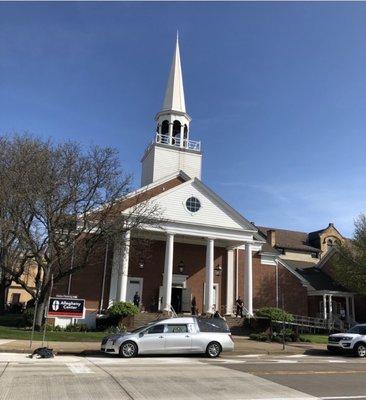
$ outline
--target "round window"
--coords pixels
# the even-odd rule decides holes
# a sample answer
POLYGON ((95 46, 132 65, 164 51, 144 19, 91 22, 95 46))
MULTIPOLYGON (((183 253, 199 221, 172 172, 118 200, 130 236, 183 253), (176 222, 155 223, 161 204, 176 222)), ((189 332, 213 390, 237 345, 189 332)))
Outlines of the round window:
POLYGON ((186 208, 191 212, 196 212, 201 208, 201 204, 199 200, 195 197, 191 197, 186 200, 186 208))

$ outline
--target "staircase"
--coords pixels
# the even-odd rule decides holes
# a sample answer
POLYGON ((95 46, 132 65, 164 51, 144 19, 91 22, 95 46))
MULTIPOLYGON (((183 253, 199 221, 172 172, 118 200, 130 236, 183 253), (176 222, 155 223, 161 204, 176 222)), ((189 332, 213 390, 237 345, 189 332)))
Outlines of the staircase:
POLYGON ((132 325, 127 328, 134 329, 135 329, 141 326, 147 325, 149 323, 155 320, 163 318, 163 317, 162 313, 155 313, 143 312, 145 313, 140 313, 134 316, 133 318, 132 325))
POLYGON ((225 316, 226 321, 229 327, 231 332, 233 335, 242 336, 246 334, 243 325, 245 318, 236 318, 232 316, 225 316))

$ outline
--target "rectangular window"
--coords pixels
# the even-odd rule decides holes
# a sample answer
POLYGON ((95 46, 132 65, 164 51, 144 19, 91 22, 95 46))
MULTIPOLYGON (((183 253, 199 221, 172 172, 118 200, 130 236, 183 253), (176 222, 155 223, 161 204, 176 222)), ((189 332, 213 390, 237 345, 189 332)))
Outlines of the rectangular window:
POLYGON ((168 324, 167 327, 167 333, 184 333, 188 332, 188 329, 186 324, 168 324))
POLYGON ((148 329, 147 333, 150 334, 163 333, 164 331, 164 325, 162 324, 158 324, 160 325, 155 325, 148 329))
POLYGON ((20 303, 20 293, 13 293, 12 295, 11 302, 12 304, 16 304, 20 303))

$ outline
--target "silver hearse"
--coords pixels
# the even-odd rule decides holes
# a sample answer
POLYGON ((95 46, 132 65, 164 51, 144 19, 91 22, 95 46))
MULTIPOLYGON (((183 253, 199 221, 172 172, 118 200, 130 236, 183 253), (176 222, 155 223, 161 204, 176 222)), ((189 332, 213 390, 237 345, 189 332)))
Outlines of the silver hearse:
POLYGON ((118 354, 122 357, 129 358, 142 354, 159 354, 204 353, 211 358, 218 357, 222 351, 232 351, 234 348, 234 343, 231 336, 229 328, 225 320, 220 318, 181 317, 183 318, 173 318, 155 321, 147 325, 130 332, 119 333, 103 338, 101 346, 101 351, 105 353, 114 354, 118 354))

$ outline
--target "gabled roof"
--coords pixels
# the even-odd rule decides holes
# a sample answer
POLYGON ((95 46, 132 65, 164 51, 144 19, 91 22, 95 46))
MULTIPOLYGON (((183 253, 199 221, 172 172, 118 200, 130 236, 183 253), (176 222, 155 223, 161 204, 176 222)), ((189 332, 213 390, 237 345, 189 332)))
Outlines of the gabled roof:
MULTIPOLYGON (((170 220, 174 217, 178 218, 178 214, 183 210, 181 203, 181 199, 177 201, 180 196, 184 195, 183 193, 178 195, 174 192, 180 191, 190 195, 197 190, 197 194, 202 193, 212 206, 216 207, 217 217, 222 216, 227 222, 230 218, 232 222, 227 226, 238 230, 238 229, 252 233, 256 240, 263 241, 259 234, 258 236, 257 228, 233 208, 201 181, 197 178, 193 178, 177 186, 168 191, 162 192, 156 196, 154 196, 154 201, 158 202, 159 205, 167 201, 166 198, 169 198, 167 213, 166 217, 170 220), (175 206, 179 207, 174 210, 175 206)), ((205 220, 200 219, 199 214, 190 217, 186 212, 180 215, 181 220, 175 222, 182 222, 186 223, 188 219, 191 223, 196 224, 215 225, 216 221, 215 219, 205 220)), ((210 213, 208 217, 212 218, 212 213, 210 213)), ((202 210, 205 214, 204 208, 203 206, 202 210)))
POLYGON ((275 247, 293 250, 308 252, 320 252, 320 249, 315 247, 311 246, 308 241, 308 233, 275 228, 272 228, 260 226, 258 228, 260 232, 265 237, 267 237, 267 230, 275 230, 275 247))

